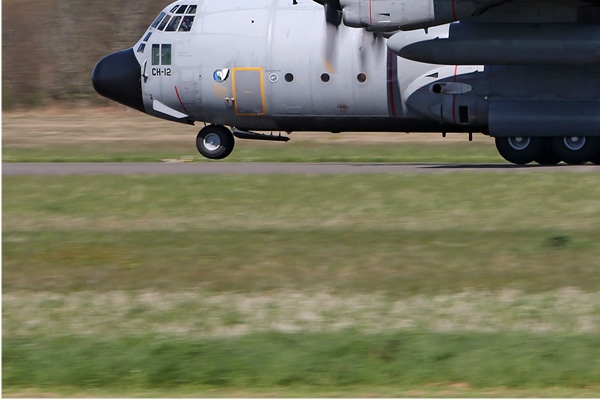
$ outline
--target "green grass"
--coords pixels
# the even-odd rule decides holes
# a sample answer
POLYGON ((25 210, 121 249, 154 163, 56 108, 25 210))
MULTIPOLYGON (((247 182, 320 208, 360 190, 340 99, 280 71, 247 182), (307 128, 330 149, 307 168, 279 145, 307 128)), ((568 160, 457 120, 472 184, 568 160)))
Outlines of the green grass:
POLYGON ((146 231, 99 232, 49 230, 41 232, 8 232, 4 233, 3 276, 3 290, 46 290, 64 292, 87 290, 101 291, 158 288, 162 290, 188 289, 198 287, 212 291, 233 291, 258 292, 287 287, 299 290, 322 285, 342 293, 383 291, 394 297, 447 292, 455 293, 466 289, 497 290, 508 286, 535 293, 568 286, 596 291, 600 286, 598 269, 600 231, 560 231, 567 243, 557 248, 552 244, 557 232, 550 230, 510 230, 488 234, 476 231, 444 229, 435 232, 351 229, 191 230, 176 232, 166 230, 146 231))
POLYGON ((216 291, 265 290, 288 285, 300 290, 322 282, 339 290, 369 292, 382 290, 399 295, 462 290, 466 288, 494 289, 511 285, 533 292, 571 286, 594 290, 600 282, 595 271, 599 264, 600 209, 596 200, 600 197, 595 174, 467 174, 409 176, 393 175, 359 176, 89 177, 5 177, 3 199, 4 264, 3 283, 5 290, 43 289, 54 290, 100 290, 159 287, 171 290, 198 285, 216 291))
MULTIPOLYGON (((368 144, 345 143, 318 145, 306 142, 281 144, 272 144, 263 142, 253 143, 238 140, 234 152, 226 160, 232 162, 418 162, 457 163, 505 163, 492 145, 480 143, 476 144, 462 143, 444 144, 441 138, 442 144, 368 144)), ((193 134, 187 143, 137 144, 116 145, 111 143, 100 147, 94 143, 65 146, 48 146, 32 148, 24 148, 4 146, 2 158, 3 162, 154 162, 164 160, 181 159, 203 162, 209 161, 196 152, 193 134)))
POLYGON ((29 387, 34 381, 40 388, 72 386, 76 381, 79 388, 118 387, 130 390, 147 387, 216 387, 271 388, 297 386, 320 388, 363 386, 375 388, 390 385, 407 386, 459 382, 475 388, 505 387, 518 388, 570 387, 576 389, 597 385, 600 372, 600 339, 598 335, 556 336, 551 337, 517 334, 434 334, 423 332, 402 332, 376 336, 345 332, 340 333, 266 334, 229 338, 202 339, 136 336, 109 340, 91 337, 33 338, 4 339, 3 380, 5 387, 29 387))
POLYGON ((3 177, 3 394, 32 395, 48 393, 66 396, 245 396, 459 396, 598 396, 600 317, 600 247, 600 191, 595 173, 462 173, 419 175, 304 176, 300 175, 237 176, 29 176, 3 177))

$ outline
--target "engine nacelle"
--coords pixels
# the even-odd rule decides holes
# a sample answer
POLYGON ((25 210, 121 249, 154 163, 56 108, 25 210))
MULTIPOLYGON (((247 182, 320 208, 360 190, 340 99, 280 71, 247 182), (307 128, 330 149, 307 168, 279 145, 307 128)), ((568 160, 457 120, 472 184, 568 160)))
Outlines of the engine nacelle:
POLYGON ((448 37, 422 41, 406 45, 403 32, 395 34, 388 40, 388 48, 401 57, 415 61, 432 64, 453 65, 583 65, 600 64, 600 26, 592 24, 571 24, 567 23, 541 24, 482 24, 461 22, 451 25, 448 37))
POLYGON ((471 127, 474 131, 484 130, 487 124, 488 109, 489 105, 486 96, 489 86, 490 74, 481 66, 444 66, 431 71, 413 81, 404 91, 404 95, 407 99, 406 104, 408 108, 430 119, 451 125, 459 125, 471 127))
POLYGON ((357 28, 365 28, 370 31, 384 32, 398 30, 410 30, 435 26, 471 17, 484 6, 488 7, 492 4, 498 3, 498 0, 341 0, 340 4, 343 11, 343 20, 345 25, 357 28))

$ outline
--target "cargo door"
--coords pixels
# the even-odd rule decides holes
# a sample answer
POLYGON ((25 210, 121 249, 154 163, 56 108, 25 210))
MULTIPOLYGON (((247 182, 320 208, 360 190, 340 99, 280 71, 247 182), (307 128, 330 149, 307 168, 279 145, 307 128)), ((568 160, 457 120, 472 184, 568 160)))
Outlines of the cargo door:
POLYGON ((233 94, 235 101, 235 111, 237 115, 246 116, 264 116, 266 112, 264 89, 264 76, 262 68, 237 68, 232 70, 233 78, 233 94))

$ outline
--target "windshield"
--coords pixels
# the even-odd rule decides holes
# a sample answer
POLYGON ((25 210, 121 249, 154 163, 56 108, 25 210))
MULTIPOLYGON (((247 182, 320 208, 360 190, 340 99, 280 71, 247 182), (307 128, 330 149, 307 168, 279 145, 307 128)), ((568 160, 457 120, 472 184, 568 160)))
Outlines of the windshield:
POLYGON ((177 5, 171 8, 169 12, 161 12, 151 25, 151 27, 161 31, 172 32, 178 31, 179 32, 187 32, 191 30, 194 22, 197 9, 197 5, 185 5, 177 5))

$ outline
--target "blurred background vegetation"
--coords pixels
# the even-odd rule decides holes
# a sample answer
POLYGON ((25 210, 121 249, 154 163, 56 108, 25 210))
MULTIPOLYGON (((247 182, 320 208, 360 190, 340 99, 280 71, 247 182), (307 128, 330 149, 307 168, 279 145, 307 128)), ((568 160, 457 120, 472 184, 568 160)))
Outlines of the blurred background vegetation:
POLYGON ((93 105, 102 105, 109 101, 95 95, 91 83, 91 73, 97 61, 108 53, 130 47, 142 36, 145 30, 162 9, 169 4, 169 0, 106 0, 100 1, 78 0, 3 0, 2 6, 2 110, 53 105, 57 103, 84 102, 93 105))

